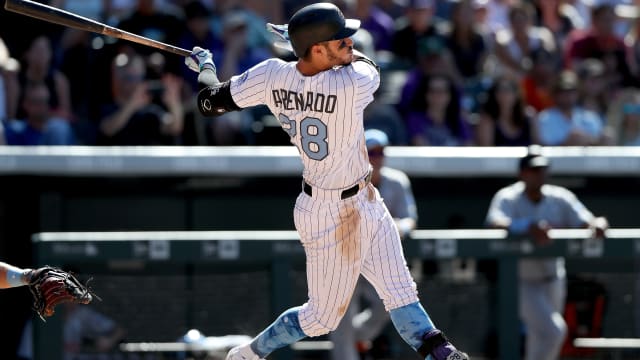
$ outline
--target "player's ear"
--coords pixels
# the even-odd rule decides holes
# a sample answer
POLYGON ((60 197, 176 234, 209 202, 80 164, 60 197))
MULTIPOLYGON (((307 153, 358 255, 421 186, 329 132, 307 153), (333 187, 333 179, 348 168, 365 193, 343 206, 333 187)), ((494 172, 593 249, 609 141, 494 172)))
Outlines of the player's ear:
POLYGON ((311 55, 314 56, 322 55, 324 48, 321 44, 315 44, 311 46, 310 50, 309 50, 311 55))

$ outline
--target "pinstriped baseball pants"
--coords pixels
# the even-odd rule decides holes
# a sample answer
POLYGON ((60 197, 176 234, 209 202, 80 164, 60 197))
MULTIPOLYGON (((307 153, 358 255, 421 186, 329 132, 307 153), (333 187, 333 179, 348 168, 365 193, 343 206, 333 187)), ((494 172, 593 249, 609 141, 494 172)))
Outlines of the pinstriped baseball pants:
POLYGON ((405 260, 400 237, 394 222, 377 190, 370 183, 356 195, 341 201, 329 201, 317 200, 301 191, 297 199, 294 210, 294 221, 305 251, 308 289, 308 299, 299 312, 300 326, 307 336, 318 336, 328 333, 336 328, 347 310, 360 273, 373 285, 384 304, 387 311, 413 303, 418 301, 416 285, 411 276, 405 260))

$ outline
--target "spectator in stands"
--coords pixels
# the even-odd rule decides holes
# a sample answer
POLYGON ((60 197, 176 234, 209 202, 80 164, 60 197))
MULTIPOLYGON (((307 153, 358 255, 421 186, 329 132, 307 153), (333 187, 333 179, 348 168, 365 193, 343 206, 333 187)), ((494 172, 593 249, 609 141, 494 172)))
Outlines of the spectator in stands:
POLYGON ((605 119, 608 105, 612 100, 616 98, 617 94, 608 92, 606 78, 604 75, 604 65, 600 60, 591 58, 580 61, 575 70, 579 80, 578 104, 585 109, 596 112, 601 118, 605 119))
POLYGON ((576 32, 568 38, 564 50, 564 61, 566 67, 576 69, 577 61, 592 58, 600 59, 605 66, 605 76, 607 80, 607 88, 611 91, 622 87, 638 85, 637 70, 637 63, 632 55, 632 49, 624 41, 622 37, 616 34, 614 28, 616 16, 612 4, 604 2, 593 7, 591 15, 591 26, 588 30, 581 32, 576 32))
MULTIPOLYGON (((161 2, 154 0, 137 0, 134 11, 122 19, 116 26, 123 30, 155 40, 170 44, 177 44, 179 38, 184 32, 185 24, 182 9, 167 2, 161 2)), ((126 41, 121 42, 120 52, 129 52, 123 48, 131 48, 134 52, 144 56, 148 56, 156 50, 151 47, 137 44, 126 41)), ((167 57, 167 71, 171 72, 175 74, 180 74, 180 70, 183 65, 180 57, 177 56, 167 57)))
POLYGON ((405 12, 406 8, 405 2, 398 0, 378 0, 377 3, 380 9, 389 15, 394 21, 402 17, 405 12))
MULTIPOLYGON (((222 60, 221 56, 223 52, 224 44, 221 38, 214 34, 209 25, 212 14, 210 10, 199 0, 190 0, 184 5, 185 23, 186 27, 185 31, 180 37, 176 46, 186 49, 191 49, 195 46, 199 46, 210 50, 214 56, 214 60, 218 65, 222 60)), ((182 77, 188 81, 189 86, 188 88, 191 95, 197 94, 199 90, 197 82, 197 77, 192 76, 192 71, 187 67, 182 67, 182 77)))
POLYGON ((565 0, 534 0, 533 2, 536 11, 535 24, 549 30, 554 36, 558 48, 562 48, 566 38, 573 30, 584 27, 582 18, 575 7, 569 2, 565 0))
POLYGON ((541 48, 551 52, 556 52, 556 44, 553 35, 547 28, 534 26, 534 7, 529 3, 523 1, 511 6, 509 12, 509 26, 496 32, 496 45, 495 52, 498 59, 504 67, 518 77, 523 77, 528 68, 532 52, 541 48))
MULTIPOLYGON (((623 11, 616 10, 616 14, 620 17, 626 19, 628 22, 628 26, 624 34, 623 42, 629 46, 631 62, 637 64, 639 68, 640 68, 640 3, 636 1, 636 5, 626 5, 623 11)), ((636 70, 640 73, 640 69, 636 70)))
POLYGON ((113 351, 117 351, 117 344, 121 342, 124 338, 126 331, 111 318, 94 309, 92 306, 84 306, 74 303, 64 303, 63 346, 64 360, 69 360, 84 359, 88 360, 95 359, 104 359, 104 354, 113 351))
MULTIPOLYGON (((272 38, 270 33, 265 30, 267 21, 271 23, 278 24, 286 22, 282 16, 284 6, 282 2, 287 0, 272 0, 268 1, 256 0, 245 0, 241 1, 211 1, 215 6, 215 13, 212 22, 214 31, 220 36, 226 15, 239 12, 243 15, 246 23, 246 43, 249 48, 264 51, 270 49, 272 45, 272 38)), ((296 6, 304 1, 302 0, 296 0, 296 6)))
POLYGON ((454 146, 471 145, 473 141, 473 136, 470 125, 464 115, 460 103, 460 96, 452 79, 445 75, 434 75, 423 78, 411 102, 411 110, 407 118, 407 128, 410 144, 417 146, 454 146))
MULTIPOLYGON (((330 333, 329 337, 334 344, 331 354, 331 360, 357 360, 361 358, 358 352, 365 353, 371 348, 373 340, 378 337, 390 319, 381 300, 374 289, 362 276, 358 281, 349 306, 337 329, 330 333), (360 305, 363 301, 368 305, 364 310, 360 305)), ((384 166, 385 155, 384 150, 390 144, 387 136, 383 131, 376 129, 367 129, 365 133, 366 145, 373 171, 371 180, 372 184, 376 186, 396 223, 399 232, 403 240, 409 238, 417 223, 417 209, 409 178, 404 172, 384 166)))
MULTIPOLYGON (((372 36, 374 40, 374 47, 376 51, 391 51, 392 47, 392 39, 394 31, 394 19, 388 14, 379 8, 375 0, 356 0, 351 7, 352 7, 352 11, 346 12, 354 18, 362 20, 361 29, 367 30, 372 36)), ((349 17, 346 13, 345 16, 349 17)))
POLYGON ((15 116, 18 105, 19 92, 18 73, 20 65, 18 61, 12 57, 10 52, 2 38, 0 38, 0 121, 4 121, 15 116))
MULTIPOLYGON (((232 75, 242 73, 261 61, 271 57, 270 52, 264 48, 249 46, 247 34, 249 24, 247 14, 244 10, 234 9, 226 13, 223 19, 222 29, 223 49, 220 60, 216 61, 219 80, 224 81, 230 79, 232 75)), ((243 145, 251 143, 251 127, 255 119, 250 110, 232 112, 210 119, 208 126, 208 142, 213 145, 243 145)))
POLYGON ((483 70, 484 62, 488 54, 489 49, 486 43, 483 35, 477 27, 474 18, 474 10, 472 6, 472 0, 461 0, 454 3, 451 10, 451 26, 449 30, 445 35, 447 48, 449 49, 454 60, 457 70, 465 84, 476 81, 483 70))
MULTIPOLYGON (((603 238, 609 222, 603 217, 595 217, 569 189, 546 183, 549 160, 541 152, 539 146, 531 146, 527 155, 519 160, 519 181, 501 189, 494 195, 486 215, 486 225, 493 228, 506 229, 511 236, 528 237, 536 247, 546 247, 554 241, 549 236, 549 230, 555 228, 593 228, 593 237, 603 238)), ((563 258, 522 258, 518 263, 519 291, 519 315, 524 323, 526 338, 524 360, 558 359, 562 345, 567 333, 567 326, 563 318, 563 313, 566 295, 566 270, 563 258)))
POLYGON ((70 123, 67 119, 63 119, 54 114, 50 106, 50 91, 48 86, 44 83, 31 83, 26 86, 21 104, 26 116, 21 119, 14 119, 7 121, 4 125, 5 139, 7 145, 75 145, 75 135, 70 123))
POLYGON ((609 107, 607 115, 607 119, 614 131, 615 140, 615 145, 622 146, 640 146, 640 90, 637 88, 626 88, 620 95, 609 107))
POLYGON ((560 70, 560 60, 556 53, 550 52, 542 48, 531 52, 531 65, 526 74, 521 81, 521 86, 525 103, 530 106, 537 112, 539 112, 554 105, 553 96, 553 88, 557 75, 560 70))
POLYGON ((405 15, 396 21, 396 29, 393 35, 392 50, 397 63, 405 67, 411 67, 419 62, 419 43, 421 39, 437 36, 442 37, 442 26, 439 27, 434 16, 435 8, 434 0, 409 0, 405 15))
POLYGON ((571 146, 610 145, 614 141, 610 133, 604 125, 603 120, 597 113, 585 109, 578 105, 578 94, 579 82, 576 73, 570 70, 565 70, 558 75, 554 88, 555 105, 539 113, 537 121, 539 129, 540 140, 542 145, 558 146, 562 145, 571 146))
POLYGON ((473 14, 475 26, 477 30, 482 34, 485 39, 486 44, 492 51, 494 42, 495 40, 494 36, 494 32, 491 31, 489 21, 489 4, 492 2, 489 0, 472 0, 471 5, 473 9, 473 14))
MULTIPOLYGON (((53 51, 51 41, 46 35, 41 35, 32 39, 27 50, 23 55, 19 76, 20 96, 23 97, 25 93, 23 90, 33 83, 44 83, 49 89, 49 95, 50 106, 52 113, 64 119, 72 121, 74 118, 71 108, 71 100, 69 83, 68 79, 53 62, 53 51)), ((25 116, 24 108, 19 107, 17 112, 16 117, 21 118, 25 116)), ((20 100, 20 104, 25 103, 20 100)))
POLYGON ((146 80, 146 66, 144 58, 140 55, 119 54, 112 60, 112 86, 113 98, 112 103, 105 105, 99 125, 100 133, 99 144, 104 145, 173 145, 178 144, 182 131, 184 113, 181 98, 181 79, 167 73, 160 82, 152 83, 146 80))
POLYGON ((457 88, 462 88, 462 81, 461 77, 457 71, 453 57, 446 45, 444 38, 440 36, 424 37, 419 40, 417 45, 418 63, 409 70, 400 91, 400 96, 397 105, 399 112, 406 117, 417 90, 425 76, 436 75, 445 75, 452 79, 455 83, 457 88))
POLYGON ((486 99, 481 106, 475 131, 477 145, 482 146, 525 146, 538 143, 537 128, 534 123, 535 115, 534 110, 526 106, 522 97, 518 83, 513 77, 505 76, 500 76, 494 79, 486 94, 486 99))
POLYGON ((224 14, 222 26, 223 53, 220 62, 215 62, 218 69, 218 76, 221 81, 225 81, 235 74, 241 73, 263 60, 268 58, 272 55, 267 49, 259 47, 251 46, 248 43, 247 30, 248 32, 249 21, 247 13, 243 10, 234 9, 224 14))
MULTIPOLYGON (((57 60, 61 70, 69 80, 69 84, 71 100, 71 108, 76 120, 74 127, 85 132, 91 131, 91 134, 82 134, 82 141, 90 143, 95 140, 92 138, 95 128, 88 129, 92 124, 91 120, 95 113, 96 104, 101 95, 96 96, 98 86, 94 84, 104 82, 105 78, 95 76, 103 70, 97 68, 101 65, 97 64, 97 59, 105 54, 105 42, 110 42, 116 39, 96 35, 89 31, 76 29, 68 27, 60 27, 63 29, 58 46, 54 46, 57 60)), ((112 10, 115 6, 114 1, 94 0, 51 0, 50 4, 55 7, 98 21, 115 26, 115 22, 112 18, 112 10)))

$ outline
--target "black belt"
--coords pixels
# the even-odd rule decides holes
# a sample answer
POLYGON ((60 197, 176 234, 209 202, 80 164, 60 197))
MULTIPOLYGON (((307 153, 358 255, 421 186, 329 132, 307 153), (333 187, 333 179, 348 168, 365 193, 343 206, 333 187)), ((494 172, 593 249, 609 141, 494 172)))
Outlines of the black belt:
MULTIPOLYGON (((349 198, 355 195, 359 192, 361 180, 358 183, 351 187, 342 191, 340 196, 342 200, 349 198)), ((307 183, 303 180, 303 190, 307 195, 312 196, 313 191, 312 190, 312 186, 307 183)), ((370 183, 372 175, 372 171, 370 170, 364 179, 365 184, 370 183)))
MULTIPOLYGON (((352 187, 342 191, 341 195, 341 199, 343 200, 353 196, 357 194, 359 190, 359 184, 357 184, 352 187)), ((310 185, 303 180, 303 190, 307 195, 312 196, 312 189, 311 185, 310 185)))

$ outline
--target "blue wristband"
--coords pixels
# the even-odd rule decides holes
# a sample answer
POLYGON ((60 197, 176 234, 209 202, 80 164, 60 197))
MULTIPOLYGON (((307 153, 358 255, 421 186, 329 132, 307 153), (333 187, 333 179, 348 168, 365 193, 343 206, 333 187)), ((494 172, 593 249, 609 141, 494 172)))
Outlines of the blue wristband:
POLYGON ((12 267, 9 267, 6 271, 6 280, 8 284, 12 287, 16 287, 26 285, 23 279, 23 275, 24 271, 18 270, 12 267))
POLYGON ((508 229, 509 232, 513 234, 523 234, 527 232, 529 227, 532 222, 532 220, 528 218, 519 218, 517 219, 513 219, 508 229))

